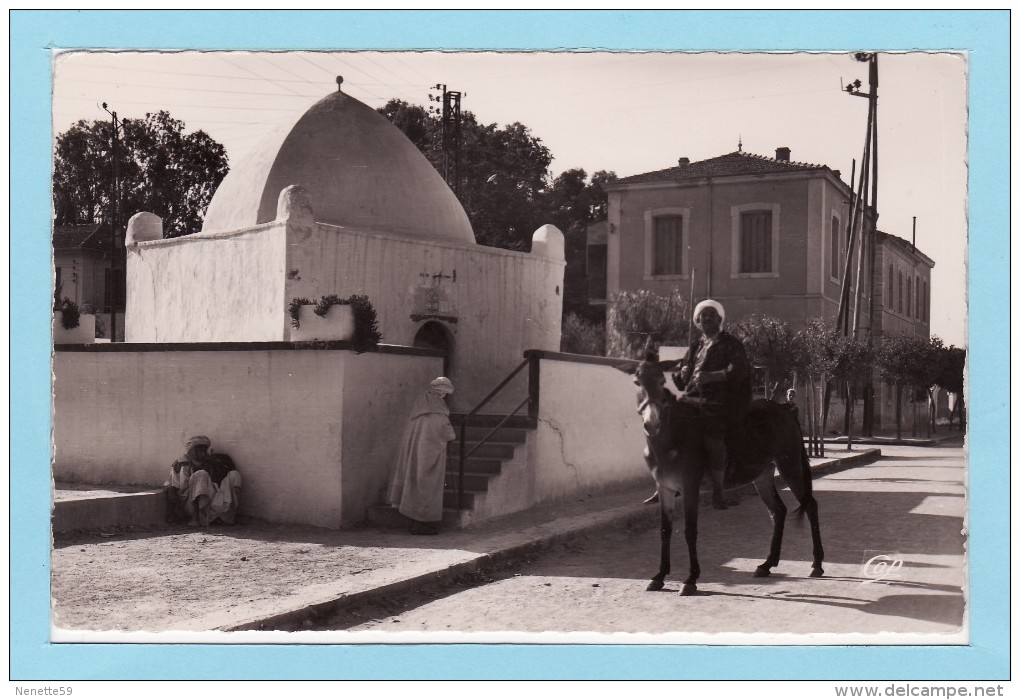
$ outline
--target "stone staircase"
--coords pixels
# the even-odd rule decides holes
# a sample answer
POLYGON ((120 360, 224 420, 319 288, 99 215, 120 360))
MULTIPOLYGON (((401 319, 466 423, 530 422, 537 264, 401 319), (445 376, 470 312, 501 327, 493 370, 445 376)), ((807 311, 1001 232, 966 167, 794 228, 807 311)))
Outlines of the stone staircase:
MULTIPOLYGON (((463 414, 451 414, 451 420, 458 434, 458 439, 450 443, 448 449, 445 487, 443 495, 443 515, 441 527, 447 529, 464 527, 471 523, 478 509, 490 495, 490 488, 492 480, 504 473, 507 464, 516 460, 523 460, 528 431, 534 428, 534 422, 523 416, 513 416, 466 460, 462 509, 458 505, 458 482, 460 451, 460 424, 463 419, 463 414)), ((466 448, 468 452, 494 428, 504 417, 499 415, 474 415, 471 419, 466 435, 466 448)), ((409 522, 392 505, 378 505, 369 509, 368 520, 373 525, 404 528, 409 522)))
POLYGON ((81 530, 88 531, 130 527, 146 527, 165 524, 166 509, 164 496, 161 489, 73 483, 58 483, 54 485, 53 498, 52 529, 55 534, 81 530))

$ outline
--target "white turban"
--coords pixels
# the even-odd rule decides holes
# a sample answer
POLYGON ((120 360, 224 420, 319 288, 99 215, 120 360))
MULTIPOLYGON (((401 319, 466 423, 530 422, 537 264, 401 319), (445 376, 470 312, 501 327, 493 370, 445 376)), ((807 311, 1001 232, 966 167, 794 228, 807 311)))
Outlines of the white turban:
POLYGON ((450 394, 454 393, 454 387, 452 381, 445 377, 439 377, 429 382, 429 389, 446 394, 450 394))
POLYGON ((186 442, 186 450, 189 450, 194 447, 201 446, 209 447, 212 443, 208 437, 201 435, 197 435, 189 438, 186 442))
POLYGON ((695 324, 700 328, 700 324, 698 321, 699 314, 705 309, 710 307, 715 309, 723 321, 725 321, 726 315, 723 306, 717 301, 710 299, 706 299, 697 304, 693 313, 693 319, 695 324))

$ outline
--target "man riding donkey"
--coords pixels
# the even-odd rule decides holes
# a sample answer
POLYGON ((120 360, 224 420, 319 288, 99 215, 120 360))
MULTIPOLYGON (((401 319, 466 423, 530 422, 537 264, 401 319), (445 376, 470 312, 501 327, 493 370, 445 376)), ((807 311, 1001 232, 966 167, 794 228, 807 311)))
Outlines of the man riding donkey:
MULTIPOLYGON (((751 376, 745 348, 740 340, 722 329, 725 319, 725 308, 716 300, 706 299, 694 308, 693 321, 702 334, 690 347, 678 371, 673 376, 673 381, 688 402, 697 406, 703 450, 708 464, 713 490, 712 504, 716 509, 725 509, 730 505, 723 496, 724 475, 728 460, 726 438, 740 428, 752 397, 751 376)), ((657 491, 646 503, 658 502, 657 491)))

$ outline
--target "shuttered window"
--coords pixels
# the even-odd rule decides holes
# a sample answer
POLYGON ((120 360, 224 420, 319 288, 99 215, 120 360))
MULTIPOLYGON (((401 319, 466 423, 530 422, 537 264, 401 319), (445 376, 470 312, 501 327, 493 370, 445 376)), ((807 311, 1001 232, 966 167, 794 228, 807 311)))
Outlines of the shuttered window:
POLYGON ((889 267, 888 284, 888 306, 890 310, 895 309, 894 298, 894 285, 895 281, 894 276, 894 268, 890 263, 889 267))
POLYGON ((772 273, 772 213, 768 211, 753 211, 741 213, 740 250, 740 273, 772 273))
POLYGON ((683 275, 683 253, 682 238, 683 216, 663 216, 654 218, 654 229, 652 259, 653 260, 652 275, 683 275))
POLYGON ((832 217, 831 224, 830 246, 831 248, 831 278, 839 278, 841 250, 840 249, 840 225, 838 217, 832 217))

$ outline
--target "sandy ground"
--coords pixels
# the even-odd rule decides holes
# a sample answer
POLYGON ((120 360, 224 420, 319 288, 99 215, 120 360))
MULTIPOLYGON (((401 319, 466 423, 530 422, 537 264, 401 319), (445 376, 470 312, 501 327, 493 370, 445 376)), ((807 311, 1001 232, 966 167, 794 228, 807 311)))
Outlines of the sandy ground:
POLYGON ((78 533, 57 538, 54 544, 51 589, 54 606, 54 623, 61 628, 92 630, 162 630, 179 628, 182 621, 246 605, 275 602, 313 586, 328 584, 342 576, 356 576, 399 565, 415 557, 415 549, 382 545, 370 548, 343 544, 348 534, 323 529, 290 527, 256 522, 235 526, 213 526, 204 530, 181 527, 152 531, 124 531, 113 533, 78 533))

